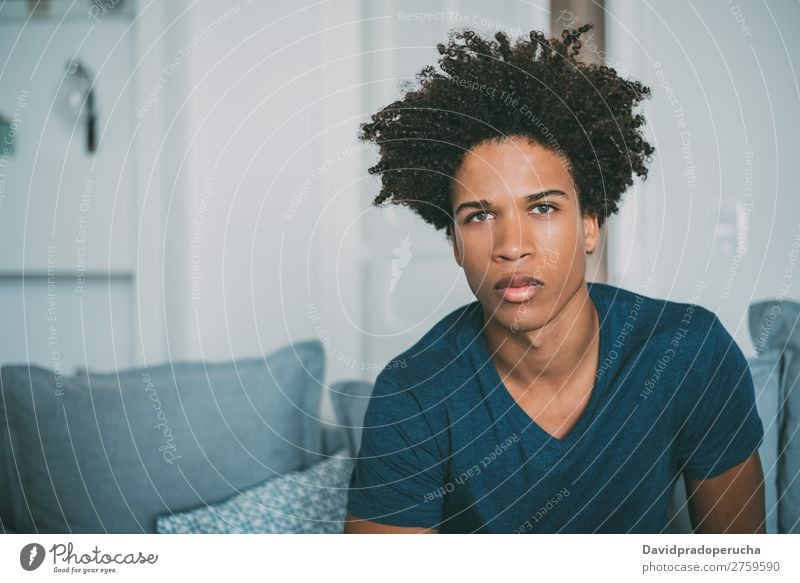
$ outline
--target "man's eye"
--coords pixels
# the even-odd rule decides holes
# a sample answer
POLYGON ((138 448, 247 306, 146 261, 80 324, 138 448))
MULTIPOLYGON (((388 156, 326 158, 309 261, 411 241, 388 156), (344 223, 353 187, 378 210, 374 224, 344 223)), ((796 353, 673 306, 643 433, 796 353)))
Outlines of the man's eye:
MULTIPOLYGON (((468 216, 465 221, 466 223, 473 222, 484 222, 487 220, 482 217, 490 215, 490 212, 485 210, 476 212, 468 216)), ((532 209, 545 209, 533 213, 536 214, 549 214, 558 208, 549 203, 541 203, 532 207, 532 209)))
POLYGON ((542 203, 534 206, 533 209, 539 209, 543 207, 550 210, 548 210, 544 212, 537 212, 533 214, 548 214, 557 208, 553 205, 548 203, 542 203))
POLYGON ((480 216, 487 215, 489 214, 488 211, 480 211, 475 213, 474 213, 467 217, 466 222, 484 222, 483 220, 479 220, 475 221, 473 219, 480 216))

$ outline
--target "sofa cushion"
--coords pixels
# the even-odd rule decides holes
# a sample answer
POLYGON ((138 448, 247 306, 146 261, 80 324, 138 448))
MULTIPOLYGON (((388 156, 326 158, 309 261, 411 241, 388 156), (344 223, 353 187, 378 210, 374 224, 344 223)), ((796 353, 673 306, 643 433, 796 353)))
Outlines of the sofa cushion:
POLYGON ((339 426, 344 432, 349 454, 354 457, 358 454, 364 418, 374 384, 360 379, 350 381, 340 381, 331 385, 331 396, 333 408, 339 426))
POLYGON ((163 515, 157 518, 157 531, 164 534, 183 533, 230 533, 239 534, 262 533, 342 533, 343 528, 347 497, 347 487, 354 463, 346 448, 342 448, 334 456, 316 463, 304 470, 291 472, 244 491, 221 504, 204 506, 184 513, 163 515))
POLYGON ((780 405, 780 371, 781 353, 776 350, 769 350, 750 360, 750 369, 753 379, 757 410, 764 427, 764 439, 758 451, 764 475, 765 510, 766 514, 766 533, 777 533, 779 510, 778 502, 779 434, 780 419, 782 412, 780 405))
POLYGON ((778 520, 777 533, 800 533, 800 303, 782 299, 758 302, 751 307, 749 315, 750 330, 756 349, 760 352, 777 351, 781 354, 780 365, 780 392, 777 400, 779 411, 776 417, 777 438, 775 446, 779 454, 777 464, 777 476, 778 520))
POLYGON ((181 511, 225 499, 240 490, 307 465, 319 458, 319 407, 324 369, 324 352, 320 341, 314 340, 289 345, 265 357, 222 363, 176 363, 105 374, 91 372, 63 378, 39 366, 4 366, 1 371, 3 400, 8 414, 7 466, 10 476, 15 531, 49 533, 155 532, 155 516, 170 511, 181 511))
MULTIPOLYGON (((785 399, 784 412, 781 422, 780 448, 782 461, 779 467, 778 481, 779 489, 782 495, 779 505, 780 513, 780 532, 796 534, 800 533, 800 349, 785 352, 783 384, 784 388, 783 395, 785 399)), ((795 342, 800 338, 800 321, 795 328, 797 332, 795 342)))
POLYGON ((0 376, 0 533, 5 534, 12 533, 13 523, 13 506, 11 498, 11 483, 10 462, 7 449, 8 435, 8 422, 5 411, 2 387, 2 376, 0 376))

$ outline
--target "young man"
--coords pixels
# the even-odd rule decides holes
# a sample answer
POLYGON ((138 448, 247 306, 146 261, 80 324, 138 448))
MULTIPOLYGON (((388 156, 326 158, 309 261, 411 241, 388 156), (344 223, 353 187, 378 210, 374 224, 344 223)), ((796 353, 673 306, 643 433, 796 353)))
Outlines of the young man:
POLYGON ((757 451, 763 436, 747 361, 716 315, 700 306, 655 299, 609 285, 585 282, 586 256, 596 248, 600 228, 636 175, 646 178, 646 161, 654 150, 639 134, 643 119, 632 110, 650 90, 619 77, 613 69, 584 65, 575 59, 583 27, 550 41, 538 32, 512 46, 501 32, 492 43, 469 31, 452 35, 448 46, 440 45, 440 72, 428 66, 420 75, 421 87, 374 115, 361 137, 379 143, 382 158, 371 171, 383 174, 383 190, 376 200, 407 205, 446 234, 477 300, 450 313, 403 355, 407 368, 386 367, 378 376, 364 422, 361 450, 350 483, 345 532, 488 532, 663 532, 669 520, 668 505, 675 479, 684 474, 693 522, 698 532, 764 532, 763 477, 757 451))

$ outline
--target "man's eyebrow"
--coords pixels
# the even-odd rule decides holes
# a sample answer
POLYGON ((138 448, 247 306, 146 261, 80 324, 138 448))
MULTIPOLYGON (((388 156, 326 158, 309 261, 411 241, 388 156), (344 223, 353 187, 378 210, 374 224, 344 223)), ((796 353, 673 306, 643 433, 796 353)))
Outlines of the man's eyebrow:
MULTIPOLYGON (((552 189, 526 195, 524 198, 525 202, 533 202, 549 196, 560 196, 565 198, 569 198, 568 194, 563 191, 556 189, 552 189)), ((479 199, 481 200, 469 201, 460 204, 455 211, 455 215, 457 215, 462 211, 470 208, 483 209, 491 209, 492 205, 491 202, 485 199, 479 199)))

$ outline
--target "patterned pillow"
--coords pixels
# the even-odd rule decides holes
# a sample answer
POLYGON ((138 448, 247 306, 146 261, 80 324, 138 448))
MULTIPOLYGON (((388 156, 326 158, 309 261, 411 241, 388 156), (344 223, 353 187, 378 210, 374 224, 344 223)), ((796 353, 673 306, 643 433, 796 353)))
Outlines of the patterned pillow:
POLYGON ((354 462, 344 447, 328 458, 315 463, 306 469, 290 472, 243 491, 239 494, 221 503, 201 507, 182 513, 160 515, 157 519, 156 527, 157 533, 342 533, 347 499, 347 489, 354 462))

